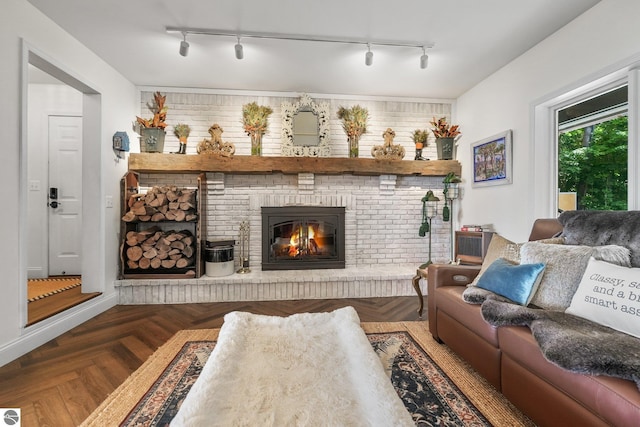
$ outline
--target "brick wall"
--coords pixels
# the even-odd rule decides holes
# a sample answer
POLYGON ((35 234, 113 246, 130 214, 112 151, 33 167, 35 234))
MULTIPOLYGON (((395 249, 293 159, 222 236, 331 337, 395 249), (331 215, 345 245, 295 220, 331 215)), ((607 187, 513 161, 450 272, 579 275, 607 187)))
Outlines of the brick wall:
MULTIPOLYGON (((190 93, 182 91, 171 92, 162 90, 162 94, 166 94, 168 110, 167 117, 168 128, 164 152, 173 152, 178 150, 178 140, 173 134, 173 125, 180 123, 188 123, 192 129, 187 148, 188 154, 195 154, 197 144, 204 139, 209 139, 208 128, 215 123, 219 124, 223 129, 222 141, 234 143, 237 155, 250 155, 250 140, 242 128, 242 105, 253 102, 273 108, 273 113, 269 118, 269 128, 263 139, 263 156, 279 156, 281 152, 281 125, 282 119, 281 106, 282 102, 295 102, 298 97, 233 95, 226 95, 206 93, 190 93)), ((368 132, 360 139, 360 157, 371 158, 371 148, 384 142, 382 135, 387 128, 391 128, 397 133, 393 143, 402 145, 406 152, 405 159, 414 159, 415 149, 411 136, 415 129, 429 129, 428 121, 435 117, 444 117, 451 120, 451 104, 445 103, 382 101, 363 99, 337 99, 313 97, 315 103, 328 102, 330 110, 330 133, 331 157, 348 157, 347 140, 336 112, 340 106, 348 107, 358 104, 368 109, 369 115, 368 132)), ((152 116, 146 105, 152 102, 153 91, 142 91, 140 115, 146 118, 152 116)), ((423 150, 423 157, 436 159, 434 136, 430 135, 427 147, 423 150)))
MULTIPOLYGON (((428 189, 432 189, 442 199, 442 177, 365 176, 304 174, 296 175, 244 175, 212 173, 207 175, 208 188, 206 214, 207 240, 239 239, 239 222, 248 221, 250 225, 250 261, 253 268, 261 268, 261 207, 295 205, 314 206, 345 206, 345 250, 347 267, 363 267, 375 265, 406 264, 420 265, 428 259, 428 238, 417 236, 422 217, 421 199, 428 189)), ((434 261, 445 262, 449 260, 449 223, 443 223, 440 217, 433 220, 432 255, 434 261)), ((171 182, 177 185, 196 186, 196 175, 154 174, 141 174, 141 185, 149 186, 171 182)), ((239 249, 235 248, 236 263, 239 263, 239 249)))
MULTIPOLYGON (((259 268, 261 261, 261 206, 304 205, 342 206, 346 207, 346 267, 401 263, 418 265, 428 260, 428 238, 418 237, 418 231, 421 221, 421 199, 429 188, 442 198, 442 177, 367 176, 306 174, 292 175, 254 175, 211 173, 207 175, 208 190, 206 216, 208 240, 238 239, 239 225, 242 220, 249 221, 251 230, 250 258, 252 267, 259 268)), ((162 91, 167 94, 168 126, 164 152, 177 151, 178 142, 172 131, 172 124, 188 123, 192 129, 187 150, 187 154, 195 154, 197 142, 209 137, 207 130, 215 122, 224 129, 223 140, 235 144, 237 155, 250 155, 250 139, 242 129, 242 105, 251 102, 271 106, 274 111, 269 120, 269 129, 263 139, 263 156, 280 156, 281 102, 294 102, 297 98, 269 96, 229 95, 162 91)), ((414 158, 415 148, 410 136, 416 128, 427 129, 430 118, 443 116, 450 120, 451 104, 439 103, 333 99, 314 97, 315 102, 327 102, 330 106, 330 132, 331 157, 348 157, 346 137, 336 114, 338 107, 359 104, 369 109, 370 117, 368 131, 360 140, 360 157, 370 157, 371 147, 384 143, 382 133, 390 126, 396 133, 395 143, 405 146, 407 160, 414 158)), ((450 250, 449 224, 436 217, 433 222, 432 257, 434 261, 448 262, 450 250)), ((141 183, 148 186, 170 182, 177 185, 196 186, 195 175, 158 174, 148 175, 142 174, 141 183)), ((141 114, 144 118, 149 114, 146 104, 151 102, 153 91, 141 92, 141 114)), ((432 135, 423 153, 423 157, 436 158, 432 135)), ((239 252, 236 247, 235 255, 238 260, 239 252)))

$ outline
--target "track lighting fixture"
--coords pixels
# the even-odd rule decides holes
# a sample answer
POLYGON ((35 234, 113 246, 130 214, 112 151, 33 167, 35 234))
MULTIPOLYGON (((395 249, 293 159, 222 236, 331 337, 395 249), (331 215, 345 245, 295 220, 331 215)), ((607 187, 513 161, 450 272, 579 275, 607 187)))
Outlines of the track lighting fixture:
POLYGON ((373 63, 373 53, 371 50, 371 45, 408 48, 418 48, 422 50, 422 54, 420 57, 420 69, 426 69, 428 65, 428 56, 426 53, 426 49, 434 47, 433 43, 425 44, 423 43, 400 41, 364 40, 360 39, 344 39, 328 37, 317 37, 302 35, 274 33, 246 32, 240 33, 226 30, 222 30, 198 28, 174 27, 166 27, 166 32, 171 33, 182 33, 184 39, 180 45, 180 53, 183 57, 188 55, 189 44, 186 40, 186 34, 225 37, 234 37, 238 40, 234 47, 235 55, 238 60, 243 59, 243 46, 240 41, 240 37, 249 38, 255 38, 276 40, 350 44, 363 45, 368 46, 365 55, 365 64, 370 67, 373 63))
POLYGON ((186 32, 182 32, 183 36, 183 41, 181 41, 180 45, 179 52, 181 56, 185 57, 188 55, 189 49, 189 44, 186 40, 186 32))
POLYGON ((369 43, 367 43, 367 49, 368 49, 365 55, 365 63, 367 66, 371 66, 373 61, 373 52, 371 52, 369 43))
POLYGON ((426 55, 425 47, 422 47, 423 54, 421 55, 420 60, 420 68, 422 69, 426 69, 428 65, 428 60, 429 58, 427 54, 426 55))
POLYGON ((239 60, 243 59, 243 47, 241 43, 240 42, 240 38, 238 35, 237 39, 237 43, 234 47, 235 51, 235 57, 239 60))

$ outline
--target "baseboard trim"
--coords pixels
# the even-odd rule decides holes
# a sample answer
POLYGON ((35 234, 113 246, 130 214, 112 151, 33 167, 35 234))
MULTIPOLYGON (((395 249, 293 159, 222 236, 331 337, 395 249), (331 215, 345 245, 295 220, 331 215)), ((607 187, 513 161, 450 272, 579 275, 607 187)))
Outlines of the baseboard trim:
POLYGON ((102 295, 35 324, 24 328, 23 333, 20 337, 0 347, 0 367, 29 352, 99 314, 117 305, 117 294, 113 293, 107 296, 102 295))

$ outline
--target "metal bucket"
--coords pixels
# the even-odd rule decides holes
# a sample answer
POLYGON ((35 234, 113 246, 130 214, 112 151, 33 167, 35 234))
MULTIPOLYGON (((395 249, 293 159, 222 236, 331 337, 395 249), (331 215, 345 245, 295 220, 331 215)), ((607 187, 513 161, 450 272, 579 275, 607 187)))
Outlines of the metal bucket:
POLYGON ((207 247, 205 250, 205 275, 213 277, 217 277, 230 275, 234 273, 234 247, 231 245, 223 245, 219 246, 207 247))

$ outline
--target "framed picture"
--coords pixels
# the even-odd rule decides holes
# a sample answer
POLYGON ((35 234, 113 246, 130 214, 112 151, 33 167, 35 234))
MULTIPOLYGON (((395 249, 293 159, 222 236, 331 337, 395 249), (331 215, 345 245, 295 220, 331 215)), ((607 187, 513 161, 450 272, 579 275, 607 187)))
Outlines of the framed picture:
POLYGON ((472 187, 501 185, 512 183, 512 132, 509 130, 474 143, 471 145, 473 164, 473 178, 472 187))

